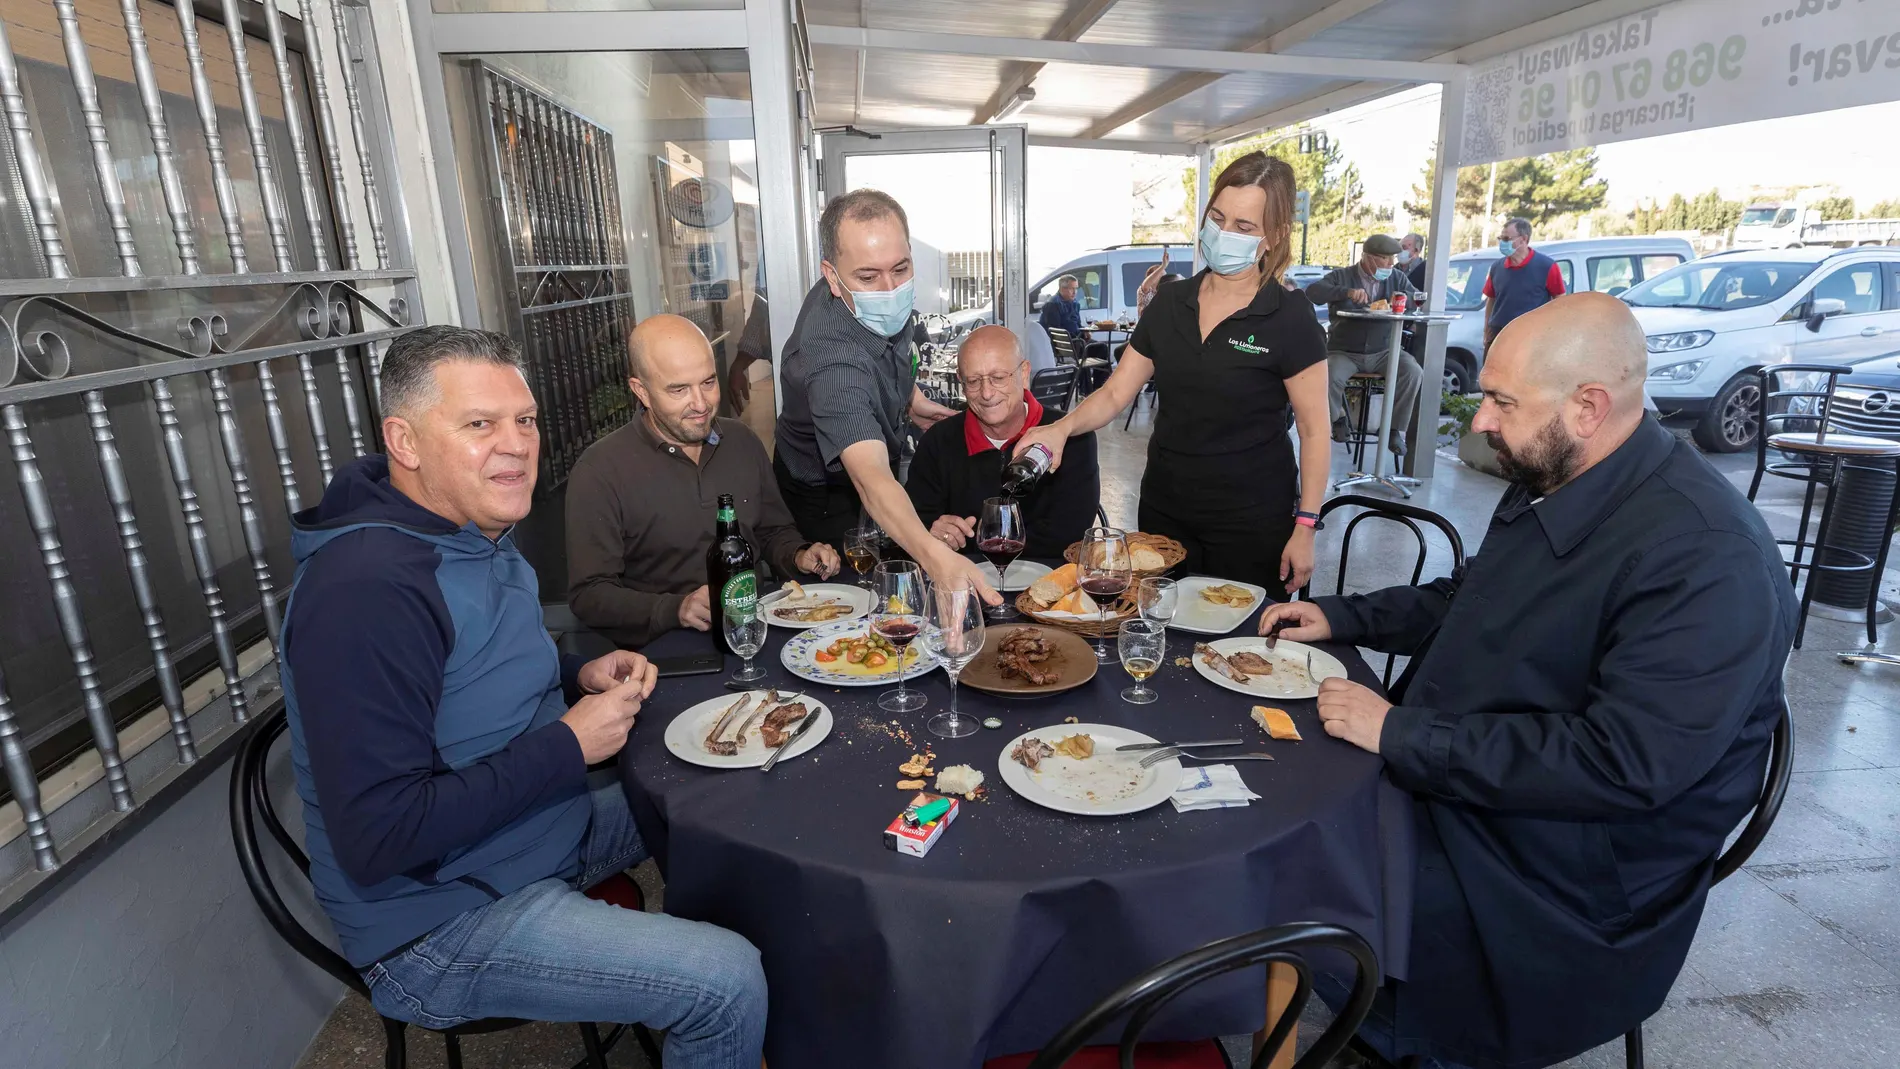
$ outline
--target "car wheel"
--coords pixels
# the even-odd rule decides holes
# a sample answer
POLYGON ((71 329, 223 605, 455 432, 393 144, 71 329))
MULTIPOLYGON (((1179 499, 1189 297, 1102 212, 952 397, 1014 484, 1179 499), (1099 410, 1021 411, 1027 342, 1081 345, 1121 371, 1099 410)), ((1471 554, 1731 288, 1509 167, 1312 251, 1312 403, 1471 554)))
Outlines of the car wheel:
POLYGON ((1443 368, 1442 392, 1446 396, 1463 396, 1475 390, 1474 377, 1465 363, 1451 354, 1447 354, 1443 368))
POLYGON ((1707 452, 1724 453, 1738 452, 1753 445, 1760 430, 1760 411, 1761 398, 1759 381, 1751 375, 1734 379, 1719 392, 1694 428, 1692 435, 1697 444, 1707 452))

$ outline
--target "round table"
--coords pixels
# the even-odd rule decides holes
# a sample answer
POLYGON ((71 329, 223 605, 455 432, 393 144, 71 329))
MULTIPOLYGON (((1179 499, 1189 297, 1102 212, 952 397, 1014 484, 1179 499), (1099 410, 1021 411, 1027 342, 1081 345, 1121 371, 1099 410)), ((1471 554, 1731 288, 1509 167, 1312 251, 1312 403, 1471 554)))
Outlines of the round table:
MULTIPOLYGON (((1351 927, 1371 942, 1389 976, 1403 977, 1409 932, 1413 851, 1410 801, 1383 778, 1380 759, 1323 733, 1312 701, 1283 702, 1306 740, 1270 742, 1248 717, 1253 698, 1216 687, 1173 659, 1191 654, 1194 636, 1172 631, 1156 704, 1137 707, 1118 700, 1126 675, 1112 662, 1081 688, 1048 698, 1010 700, 962 688, 961 709, 1005 724, 955 741, 932 737, 922 725, 948 702, 943 672, 915 678, 932 703, 919 713, 893 716, 874 704, 884 687, 833 688, 791 677, 778 658, 790 630, 774 626, 759 660, 772 673, 766 685, 806 689, 831 707, 837 724, 821 746, 770 771, 713 771, 673 759, 661 741, 668 722, 680 709, 722 693, 727 673, 662 680, 620 758, 620 776, 643 836, 665 875, 667 912, 732 928, 760 947, 771 993, 766 1058, 775 1069, 854 1065, 976 1069, 986 1058, 1038 1048, 1072 1018, 1141 970, 1213 940, 1293 920, 1331 921, 1351 927), (1019 798, 999 781, 998 752, 1016 734, 1071 718, 1137 728, 1159 738, 1242 737, 1279 760, 1236 764, 1259 800, 1244 808, 1178 813, 1168 804, 1123 817, 1088 818, 1049 811, 1019 798), (963 809, 926 858, 902 856, 883 848, 880 833, 915 792, 895 789, 900 762, 929 747, 939 768, 965 762, 984 772, 989 795, 963 809)), ((1199 987, 1172 1004, 1149 1033, 1151 1040, 1237 1034, 1262 1027, 1264 974, 1252 971, 1199 987)), ((657 658, 702 650, 709 636, 676 630, 644 651, 657 658)), ((1351 648, 1328 645, 1358 681, 1377 687, 1375 676, 1351 648)), ((1255 633, 1252 617, 1235 634, 1255 633)))

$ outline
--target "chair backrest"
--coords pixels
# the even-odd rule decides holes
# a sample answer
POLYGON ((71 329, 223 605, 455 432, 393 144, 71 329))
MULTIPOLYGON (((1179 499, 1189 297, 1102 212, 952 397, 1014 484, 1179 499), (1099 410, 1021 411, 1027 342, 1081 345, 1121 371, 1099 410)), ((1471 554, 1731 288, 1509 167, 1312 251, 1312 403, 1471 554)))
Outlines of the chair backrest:
POLYGON ((1781 712, 1773 730, 1768 765, 1761 797, 1739 835, 1716 858, 1713 882, 1720 882, 1740 869, 1763 840, 1773 824, 1783 803, 1792 776, 1792 716, 1790 708, 1784 699, 1781 712))
MULTIPOLYGON (((1341 536, 1339 565, 1336 577, 1335 594, 1344 594, 1346 590, 1349 557, 1353 532, 1362 521, 1376 519, 1401 524, 1413 534, 1417 543, 1417 552, 1410 580, 1415 586, 1421 578, 1427 555, 1427 544, 1419 522, 1427 523, 1437 528, 1449 544, 1454 572, 1465 563, 1465 555, 1460 534, 1448 519, 1436 512, 1403 502, 1355 494, 1344 494, 1328 499, 1320 510, 1321 523, 1337 509, 1356 506, 1364 510, 1349 519, 1341 536)), ((1385 686, 1391 686, 1396 656, 1388 654, 1382 679, 1385 686)), ((1299 594, 1301 600, 1311 599, 1311 579, 1299 594)))
POLYGON ((272 928, 296 952, 358 993, 368 997, 367 985, 349 962, 307 930, 287 906, 270 875, 256 830, 260 820, 276 843, 307 878, 311 862, 281 822, 270 799, 266 775, 267 761, 272 745, 287 727, 287 713, 280 707, 255 721, 242 741, 233 764, 230 793, 230 817, 235 848, 247 886, 272 928))
POLYGON ((1058 365, 1072 365, 1077 361, 1078 343, 1065 328, 1053 327, 1046 328, 1058 365))
POLYGON ((1843 365, 1815 364, 1782 364, 1763 367, 1758 372, 1760 397, 1757 410, 1760 425, 1756 441, 1759 467, 1766 464, 1769 437, 1792 422, 1817 423, 1817 440, 1824 440, 1829 431, 1835 391, 1839 377, 1852 369, 1843 365), (1813 376, 1820 376, 1819 384, 1814 383, 1813 376), (1800 404, 1797 399, 1810 399, 1800 404))
POLYGON ((1077 374, 1077 369, 1072 363, 1061 366, 1037 371, 1032 375, 1029 388, 1031 394, 1046 408, 1065 409, 1077 374))
POLYGON ((1377 990, 1379 971, 1374 953, 1364 939, 1348 929, 1328 924, 1305 922, 1279 926, 1215 942, 1164 963, 1131 980, 1067 1026, 1031 1062, 1028 1069, 1058 1069, 1104 1027, 1125 1015, 1127 1019, 1119 1043, 1122 1066, 1132 1065, 1135 1048, 1148 1024, 1172 999, 1197 984, 1231 972, 1276 963, 1289 966, 1298 974, 1294 995, 1251 1064, 1252 1069, 1264 1069, 1283 1046, 1312 994, 1312 971, 1304 953, 1318 949, 1336 950, 1351 957, 1354 967, 1353 989, 1346 1005, 1303 1057, 1295 1063, 1294 1069, 1320 1069, 1344 1049, 1370 1009, 1377 990))

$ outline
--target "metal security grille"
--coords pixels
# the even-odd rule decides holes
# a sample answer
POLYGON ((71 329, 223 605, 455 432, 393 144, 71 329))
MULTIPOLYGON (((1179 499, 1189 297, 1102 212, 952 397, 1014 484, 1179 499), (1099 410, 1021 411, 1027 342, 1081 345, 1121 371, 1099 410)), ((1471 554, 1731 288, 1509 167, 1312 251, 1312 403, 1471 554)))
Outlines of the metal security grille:
POLYGON ((509 328, 524 350, 541 415, 542 445, 537 494, 544 496, 562 484, 588 444, 631 419, 633 401, 626 383, 627 337, 635 318, 611 133, 518 80, 477 63, 475 84, 481 97, 478 113, 488 116, 487 152, 492 195, 497 205, 499 278, 513 281, 505 299, 509 328))
MULTIPOLYGON (((89 833, 88 784, 104 780, 104 816, 134 809, 140 784, 197 759, 209 736, 247 718, 266 693, 289 578, 288 516, 319 497, 336 468, 377 445, 374 397, 380 347, 404 331, 416 293, 398 201, 388 191, 390 134, 367 100, 382 100, 366 12, 353 0, 298 0, 296 20, 249 0, 220 0, 201 17, 191 0, 16 0, 0 13, 0 340, 0 418, 19 491, 0 489, 0 755, 35 869, 58 866, 63 842, 89 833), (63 783, 71 798, 53 815, 42 807, 42 775, 85 748, 97 753, 98 775, 63 783), (129 729, 160 708, 177 760, 168 762, 129 729)), ((17 873, 0 814, 0 893, 17 873)))

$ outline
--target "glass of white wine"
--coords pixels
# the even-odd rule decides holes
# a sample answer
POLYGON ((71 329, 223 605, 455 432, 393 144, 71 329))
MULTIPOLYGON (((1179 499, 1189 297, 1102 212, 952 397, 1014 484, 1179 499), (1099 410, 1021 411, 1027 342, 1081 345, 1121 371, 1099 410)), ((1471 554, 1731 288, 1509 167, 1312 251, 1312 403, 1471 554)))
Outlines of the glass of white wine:
POLYGON ((1121 664, 1136 681, 1136 685, 1121 692, 1121 699, 1132 704, 1148 704, 1156 701, 1157 693, 1146 685, 1145 681, 1157 672, 1165 656, 1165 626, 1146 619, 1134 619, 1121 624, 1118 634, 1118 647, 1121 664))

